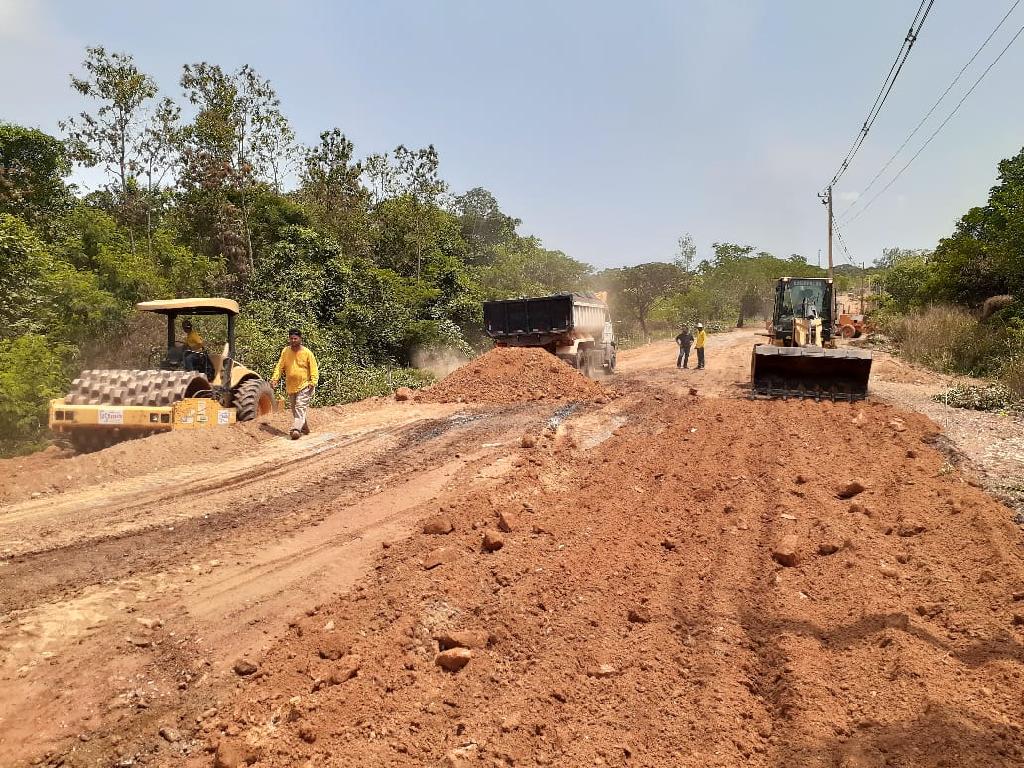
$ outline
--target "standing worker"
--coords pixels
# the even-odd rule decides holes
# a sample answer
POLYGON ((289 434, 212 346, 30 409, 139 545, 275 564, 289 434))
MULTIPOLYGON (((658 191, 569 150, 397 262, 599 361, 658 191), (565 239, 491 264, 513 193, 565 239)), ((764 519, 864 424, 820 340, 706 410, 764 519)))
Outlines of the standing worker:
POLYGON ((694 341, 694 337, 689 331, 687 326, 683 326, 680 333, 674 338, 679 347, 679 353, 677 359, 677 368, 688 369, 688 360, 691 347, 694 341))
POLYGON ((285 377, 286 389, 293 418, 290 434, 291 439, 296 440, 303 434, 310 434, 306 414, 318 383, 319 374, 317 361, 312 351, 303 346, 301 331, 293 328, 289 332, 289 345, 284 348, 272 375, 271 385, 276 391, 282 372, 285 377))
POLYGON ((696 327, 697 329, 697 333, 695 339, 695 344, 698 361, 697 370, 704 369, 705 365, 705 352, 706 334, 702 323, 698 323, 696 327))

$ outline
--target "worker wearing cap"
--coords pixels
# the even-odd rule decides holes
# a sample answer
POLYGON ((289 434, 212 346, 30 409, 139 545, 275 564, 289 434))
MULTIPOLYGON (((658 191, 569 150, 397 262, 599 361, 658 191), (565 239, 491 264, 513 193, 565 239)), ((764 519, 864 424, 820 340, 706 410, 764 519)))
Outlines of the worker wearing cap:
POLYGON ((312 351, 303 346, 301 331, 294 328, 289 331, 289 345, 282 350, 279 360, 272 374, 271 385, 276 390, 282 373, 285 377, 285 383, 293 418, 290 434, 291 439, 296 440, 303 434, 310 434, 306 414, 318 383, 319 373, 317 361, 312 351))
POLYGON ((696 327, 697 329, 697 333, 694 340, 694 345, 697 352, 697 370, 705 368, 705 352, 706 334, 702 323, 698 323, 696 327))

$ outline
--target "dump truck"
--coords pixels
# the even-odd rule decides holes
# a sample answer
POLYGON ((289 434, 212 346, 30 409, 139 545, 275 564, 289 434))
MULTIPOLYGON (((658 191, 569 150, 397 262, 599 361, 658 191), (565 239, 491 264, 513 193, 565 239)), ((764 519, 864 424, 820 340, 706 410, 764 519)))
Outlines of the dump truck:
POLYGON ((792 397, 851 401, 866 397, 872 358, 870 351, 853 348, 836 348, 833 320, 835 313, 833 282, 832 278, 803 278, 781 277, 776 284, 772 319, 768 329, 769 342, 754 345, 751 366, 751 397, 786 398, 792 397))
POLYGON ((166 346, 154 349, 155 370, 90 370, 82 372, 64 398, 52 400, 49 409, 49 427, 54 433, 67 436, 76 451, 89 452, 101 449, 120 441, 165 431, 205 429, 251 420, 271 412, 274 407, 274 395, 269 383, 235 359, 235 319, 239 312, 238 303, 227 298, 191 298, 142 302, 136 305, 137 310, 165 316, 167 329, 166 346), (176 340, 175 320, 180 316, 223 316, 226 321, 226 342, 220 351, 190 350, 184 341, 176 340))
POLYGON ((548 296, 512 299, 484 302, 485 331, 497 346, 544 348, 590 377, 597 371, 614 372, 616 364, 616 341, 605 295, 592 293, 560 293, 548 296))

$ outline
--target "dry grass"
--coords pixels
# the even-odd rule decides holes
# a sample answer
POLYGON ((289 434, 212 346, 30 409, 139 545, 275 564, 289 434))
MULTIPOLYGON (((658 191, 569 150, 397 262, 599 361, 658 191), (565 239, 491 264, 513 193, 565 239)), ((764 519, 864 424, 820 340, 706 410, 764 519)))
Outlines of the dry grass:
POLYGON ((905 359, 948 373, 985 374, 993 371, 1006 354, 1006 337, 998 329, 980 322, 970 313, 958 307, 935 305, 901 318, 892 324, 890 333, 905 359))

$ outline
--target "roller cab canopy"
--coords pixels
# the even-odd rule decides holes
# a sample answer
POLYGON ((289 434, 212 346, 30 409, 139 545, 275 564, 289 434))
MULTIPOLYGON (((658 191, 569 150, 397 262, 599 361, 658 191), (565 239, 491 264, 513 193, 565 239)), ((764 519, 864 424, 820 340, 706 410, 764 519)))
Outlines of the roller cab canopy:
POLYGON ((187 314, 196 315, 226 315, 233 316, 238 314, 240 310, 237 301, 225 298, 186 298, 182 299, 160 300, 141 302, 136 305, 136 310, 169 315, 187 314))

